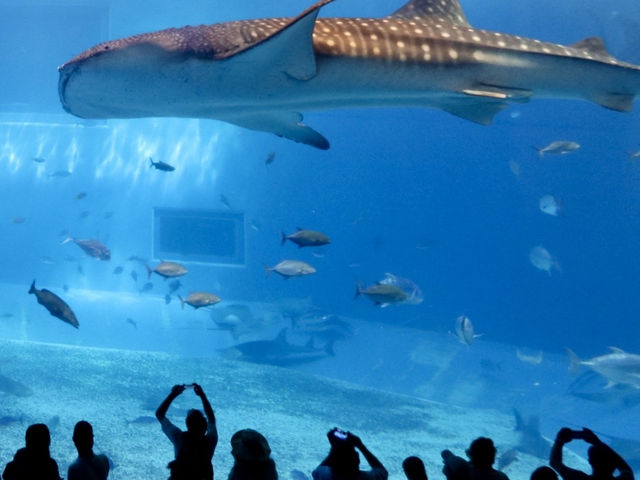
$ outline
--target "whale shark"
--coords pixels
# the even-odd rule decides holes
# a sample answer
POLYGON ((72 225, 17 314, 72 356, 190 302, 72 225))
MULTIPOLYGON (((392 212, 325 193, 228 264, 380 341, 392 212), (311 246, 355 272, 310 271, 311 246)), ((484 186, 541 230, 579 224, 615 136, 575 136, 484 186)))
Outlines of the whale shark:
POLYGON ((333 0, 320 0, 295 17, 254 19, 168 29, 100 43, 59 66, 59 96, 64 110, 84 119, 175 117, 214 119, 259 131, 265 131, 321 149, 329 149, 328 139, 302 122, 302 112, 342 108, 383 107, 433 107, 486 126, 491 123, 495 115, 513 103, 525 103, 534 97, 588 100, 615 111, 629 111, 640 88, 640 67, 612 57, 599 37, 591 37, 568 46, 471 27, 458 0, 411 0, 389 16, 374 18, 347 17, 331 18, 317 17, 321 8, 333 0))

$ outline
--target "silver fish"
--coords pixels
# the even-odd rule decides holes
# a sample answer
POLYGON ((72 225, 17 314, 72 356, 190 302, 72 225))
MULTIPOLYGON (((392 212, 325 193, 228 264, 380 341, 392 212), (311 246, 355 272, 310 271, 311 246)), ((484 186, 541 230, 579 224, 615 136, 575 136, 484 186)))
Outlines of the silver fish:
POLYGON ((571 141, 555 141, 541 148, 535 147, 541 157, 547 154, 555 154, 562 155, 570 153, 579 149, 581 144, 571 141))
POLYGON ((640 355, 628 353, 617 347, 610 347, 611 353, 599 356, 586 360, 582 360, 571 350, 567 349, 571 361, 570 369, 575 370, 582 366, 587 367, 605 377, 608 381, 606 389, 618 384, 628 385, 640 390, 640 355))
POLYGON ((284 260, 272 267, 264 267, 267 273, 273 271, 286 278, 309 275, 316 273, 316 269, 306 262, 294 260, 284 260))
POLYGON ((466 345, 471 345, 474 339, 482 335, 483 334, 475 334, 473 325, 470 319, 466 315, 462 315, 457 317, 455 325, 455 335, 458 340, 462 343, 466 345))

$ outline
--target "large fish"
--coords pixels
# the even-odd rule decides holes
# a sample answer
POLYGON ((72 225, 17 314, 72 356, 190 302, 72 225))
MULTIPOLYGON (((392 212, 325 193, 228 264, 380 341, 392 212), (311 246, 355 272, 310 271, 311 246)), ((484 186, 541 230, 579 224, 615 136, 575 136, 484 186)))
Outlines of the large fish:
POLYGON ((313 347, 313 338, 310 339, 306 345, 297 345, 289 343, 286 338, 286 328, 283 328, 274 340, 260 340, 247 342, 238 344, 222 352, 225 357, 251 362, 281 366, 288 366, 301 364, 310 362, 334 355, 333 346, 333 342, 328 342, 322 349, 313 347))
POLYGON ((28 293, 36 295, 37 301, 47 309, 51 315, 77 328, 79 327, 79 323, 74 313, 66 302, 52 292, 46 289, 38 290, 35 286, 35 281, 34 279, 28 293))
POLYGON ((627 385, 640 390, 640 355, 628 353, 616 347, 609 347, 611 351, 610 353, 592 358, 587 360, 582 360, 571 350, 567 349, 570 359, 570 369, 575 370, 584 365, 606 378, 608 382, 605 388, 609 388, 618 384, 627 385))
POLYGON ((69 236, 60 244, 65 244, 71 242, 75 243, 79 247, 89 256, 96 258, 100 260, 109 261, 110 259, 110 251, 108 247, 107 247, 97 239, 76 239, 69 236))
POLYGON ((330 144, 321 134, 302 123, 302 110, 367 107, 434 107, 479 124, 489 124, 497 113, 515 102, 525 102, 534 97, 585 99, 617 111, 629 111, 640 88, 640 67, 612 58, 599 38, 592 37, 567 46, 471 27, 457 0, 412 0, 391 15, 380 18, 316 18, 320 9, 332 0, 319 1, 296 17, 259 19, 168 29, 98 44, 59 66, 59 96, 65 111, 82 118, 189 117, 217 119, 251 129, 269 132, 325 150, 330 144))

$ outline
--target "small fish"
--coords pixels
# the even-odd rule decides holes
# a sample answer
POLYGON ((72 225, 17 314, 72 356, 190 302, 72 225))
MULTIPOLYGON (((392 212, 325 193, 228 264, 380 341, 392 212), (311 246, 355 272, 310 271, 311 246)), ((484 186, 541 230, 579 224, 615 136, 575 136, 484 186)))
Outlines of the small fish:
POLYGON ((141 257, 136 255, 132 255, 126 260, 131 261, 135 261, 143 265, 144 265, 148 262, 147 259, 141 257))
POLYGON ((185 303, 191 306, 195 309, 214 305, 222 300, 216 295, 211 293, 205 292, 191 292, 184 300, 179 294, 178 297, 181 302, 181 306, 183 309, 185 303))
POLYGON ((562 208, 561 202, 556 199, 553 195, 548 194, 541 197, 539 201, 539 209, 544 213, 548 215, 554 216, 558 216, 562 208))
POLYGON ((265 165, 268 165, 274 162, 275 158, 276 155, 274 151, 270 151, 265 159, 265 165))
POLYGON ((551 255, 547 249, 540 245, 532 247, 529 253, 529 259, 532 265, 538 269, 545 271, 550 275, 552 270, 554 268, 560 272, 562 271, 560 266, 555 257, 551 255))
POLYGON ((462 315, 457 317, 455 325, 455 335, 458 340, 462 343, 466 345, 471 345, 474 339, 483 335, 481 334, 475 334, 473 325, 470 319, 466 315, 462 315))
POLYGON ((87 194, 86 192, 81 192, 77 194, 74 197, 75 200, 80 200, 86 198, 87 194))
POLYGON ((46 423, 50 430, 55 430, 60 424, 60 419, 59 415, 55 415, 49 419, 46 423))
POLYGON ((0 318, 6 319, 11 318, 14 316, 12 315, 14 314, 6 312, 8 313, 5 313, 1 315, 0 314, 0 318))
POLYGON ((46 289, 38 290, 35 286, 35 279, 34 279, 28 292, 30 294, 35 294, 37 301, 47 309, 51 315, 77 328, 79 327, 79 323, 74 313, 68 305, 58 296, 46 289))
POLYGON ((153 288, 153 283, 149 282, 147 282, 140 288, 139 292, 142 293, 146 293, 152 290, 153 288))
POLYGON ((48 174, 49 177, 52 177, 65 178, 71 175, 72 173, 71 171, 65 170, 59 170, 48 174))
POLYGON ((109 219, 113 217, 114 213, 113 211, 108 211, 104 213, 103 216, 104 219, 109 219))
POLYGON ((627 152, 629 159, 631 162, 635 162, 639 157, 640 159, 640 150, 634 152, 632 151, 627 152))
POLYGON ((75 243, 79 247, 89 256, 102 260, 106 261, 110 260, 110 250, 103 244, 99 240, 95 239, 75 239, 69 236, 60 244, 65 244, 71 242, 75 243))
POLYGON ((326 245, 330 243, 330 238, 324 234, 317 231, 298 228, 296 232, 288 235, 281 231, 281 244, 284 245, 288 239, 289 240, 298 245, 299 248, 311 246, 314 247, 326 245))
POLYGON ((78 265, 76 269, 79 274, 83 276, 84 276, 84 271, 82 265, 78 265))
POLYGON ((119 266, 115 267, 112 273, 116 275, 120 275, 123 271, 123 267, 122 266, 119 266))
POLYGON ((515 177, 519 178, 521 171, 520 166, 516 161, 511 159, 510 161, 509 159, 509 168, 511 172, 515 177))
POLYGON ((220 194, 219 199, 222 204, 228 209, 231 210, 232 208, 230 203, 226 196, 224 194, 220 194))
POLYGON ((69 286, 66 284, 65 283, 62 287, 62 288, 65 293, 69 291, 69 286))
POLYGON ((176 168, 166 163, 161 161, 158 161, 154 162, 151 157, 150 159, 149 157, 150 164, 150 168, 153 167, 158 170, 168 172, 174 171, 176 168))
POLYGON ((577 150, 580 148, 580 144, 576 142, 570 141, 555 141, 543 147, 533 147, 537 150, 540 157, 544 156, 546 154, 554 154, 563 155, 577 150))
POLYGON ((179 279, 176 279, 168 283, 169 289, 169 294, 173 294, 175 292, 181 287, 182 287, 182 284, 179 279))
POLYGON ((33 157, 32 160, 37 163, 43 163, 47 160, 45 158, 41 157, 33 157))
POLYGON ((250 228, 254 230, 255 231, 259 231, 260 229, 259 225, 254 221, 251 221, 250 224, 250 228))
POLYGON ((272 271, 277 273, 287 279, 293 277, 309 275, 316 273, 316 269, 312 266, 305 262, 294 260, 284 260, 272 267, 265 266, 265 270, 267 274, 272 271))
POLYGON ((126 317, 126 323, 131 325, 135 328, 137 329, 137 322, 133 319, 128 317, 127 319, 126 317))
POLYGON ((23 418, 22 416, 18 417, 14 416, 3 416, 1 417, 0 418, 0 427, 7 427, 18 423, 22 424, 23 422, 23 418))
POLYGON ((166 305, 170 304, 172 299, 172 298, 170 294, 166 294, 164 298, 165 304, 166 305))
POLYGON ((531 355, 525 353, 519 349, 516 349, 516 355, 519 360, 525 363, 528 363, 534 365, 540 365, 543 360, 543 354, 542 349, 535 354, 531 355))
POLYGON ((172 277, 178 277, 184 275, 188 272, 187 268, 180 264, 176 262, 167 262, 163 261, 153 269, 146 265, 145 266, 148 272, 148 277, 149 279, 154 272, 166 279, 172 277))
POLYGON ((26 218, 22 217, 13 217, 10 222, 10 223, 15 225, 22 224, 26 222, 26 218))
POLYGON ((138 278, 138 275, 136 271, 134 270, 133 269, 130 273, 130 275, 134 282, 137 282, 138 278))
POLYGON ((90 211, 89 210, 85 210, 81 212, 78 217, 80 219, 85 219, 90 215, 90 211))

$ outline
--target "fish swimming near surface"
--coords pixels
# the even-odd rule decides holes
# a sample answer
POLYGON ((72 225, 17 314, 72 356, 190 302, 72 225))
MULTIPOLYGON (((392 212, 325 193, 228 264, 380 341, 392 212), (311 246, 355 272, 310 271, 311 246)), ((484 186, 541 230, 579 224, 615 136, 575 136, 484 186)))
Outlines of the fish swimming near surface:
POLYGON ((74 313, 66 302, 52 292, 46 289, 38 290, 35 286, 35 278, 28 292, 35 295, 39 304, 43 305, 49 312, 53 316, 71 325, 76 328, 79 328, 79 323, 74 313))
POLYGON ((330 238, 324 234, 318 231, 302 229, 298 227, 297 231, 288 235, 284 232, 281 232, 281 244, 284 245, 288 239, 289 240, 298 245, 299 248, 306 247, 316 247, 326 245, 330 243, 330 238))
POLYGON ((434 107, 479 124, 490 124, 496 114, 513 103, 524 103, 534 97, 588 100, 615 111, 629 111, 640 88, 640 67, 613 58, 597 36, 569 45, 561 45, 472 27, 457 0, 411 0, 392 14, 381 18, 316 18, 321 8, 332 0, 321 0, 295 17, 259 19, 168 29, 105 42, 86 50, 59 67, 58 94, 64 109, 71 114, 87 119, 157 117, 211 118, 259 131, 264 131, 322 149, 330 148, 326 138, 302 122, 301 111, 340 108, 381 107, 434 107))
POLYGON ((108 261, 110 260, 111 256, 109 248, 107 247, 97 239, 75 239, 67 235, 67 238, 60 243, 65 244, 71 242, 75 243, 79 247, 89 256, 96 258, 99 260, 108 261))
POLYGON ((589 368, 607 379, 607 383, 605 388, 610 388, 618 384, 630 386, 640 390, 640 355, 628 353, 617 347, 609 347, 611 351, 610 353, 592 358, 587 360, 582 360, 571 350, 567 349, 570 360, 570 370, 575 371, 582 366, 589 368))
POLYGON ((287 329, 283 328, 275 339, 271 340, 263 340, 251 341, 235 345, 223 351, 223 356, 228 358, 257 363, 281 366, 291 366, 311 362, 335 355, 333 349, 333 342, 329 342, 322 348, 315 348, 313 345, 313 337, 304 345, 297 345, 289 343, 286 338, 286 333, 287 329))
POLYGON ((267 274, 272 271, 277 273, 286 279, 293 277, 304 276, 316 273, 316 269, 306 262, 295 260, 284 260, 272 267, 265 266, 265 270, 267 274))
POLYGON ((580 144, 576 142, 570 141, 554 141, 549 144, 543 147, 533 147, 537 150, 540 157, 544 156, 546 154, 551 154, 564 155, 575 151, 580 148, 580 144))
POLYGON ((191 292, 184 300, 179 294, 178 297, 180 300, 182 309, 185 303, 191 306, 195 309, 214 305, 220 302, 221 300, 217 295, 207 292, 191 292))
POLYGON ((153 167, 158 170, 168 172, 174 171, 175 167, 171 166, 171 165, 161 161, 158 161, 154 162, 151 157, 150 159, 149 157, 150 164, 150 168, 153 167))
POLYGON ((148 274, 149 279, 154 272, 166 279, 171 278, 182 276, 188 273, 187 268, 180 264, 176 262, 161 261, 156 267, 152 268, 145 264, 148 274))

